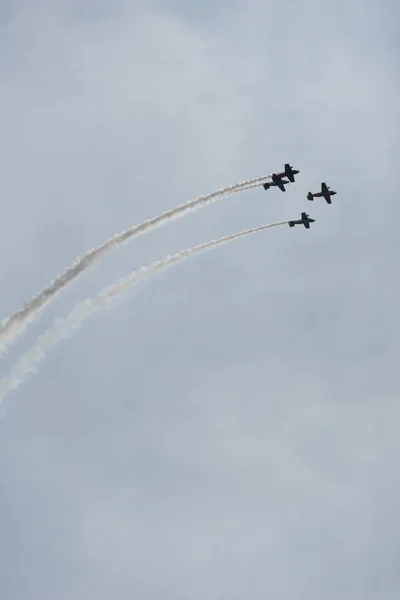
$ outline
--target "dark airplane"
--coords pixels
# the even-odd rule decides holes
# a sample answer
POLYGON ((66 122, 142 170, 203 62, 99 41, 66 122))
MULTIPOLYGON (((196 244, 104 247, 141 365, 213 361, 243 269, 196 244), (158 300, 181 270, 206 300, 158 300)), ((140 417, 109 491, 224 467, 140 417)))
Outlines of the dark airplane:
POLYGON ((279 173, 274 173, 271 178, 272 178, 272 183, 265 183, 263 186, 265 190, 269 189, 270 187, 275 186, 279 187, 282 191, 286 191, 284 186, 291 182, 295 181, 294 175, 298 174, 299 172, 298 170, 294 170, 292 166, 286 162, 284 171, 279 173), (288 177, 289 181, 284 180, 283 177, 288 177))
POLYGON ((278 186, 284 193, 286 190, 284 186, 290 183, 289 182, 289 181, 284 179, 280 179, 276 174, 272 174, 272 182, 268 183, 264 183, 263 186, 264 189, 267 190, 271 187, 278 186), (275 177, 276 179, 273 178, 275 177))
POLYGON ((282 173, 277 174, 278 177, 286 176, 291 182, 295 182, 295 180, 294 175, 298 174, 300 170, 294 170, 292 166, 288 163, 286 163, 285 166, 285 171, 282 173))
POLYGON ((321 183, 321 192, 315 193, 308 192, 307 199, 311 201, 316 197, 324 197, 327 203, 331 205, 331 196, 335 195, 338 192, 334 191, 331 191, 329 187, 327 186, 325 182, 321 183))
POLYGON ((290 227, 294 227, 296 225, 304 225, 305 229, 310 229, 310 223, 315 222, 315 220, 311 218, 305 212, 301 212, 301 219, 292 221, 289 221, 289 225, 290 227))

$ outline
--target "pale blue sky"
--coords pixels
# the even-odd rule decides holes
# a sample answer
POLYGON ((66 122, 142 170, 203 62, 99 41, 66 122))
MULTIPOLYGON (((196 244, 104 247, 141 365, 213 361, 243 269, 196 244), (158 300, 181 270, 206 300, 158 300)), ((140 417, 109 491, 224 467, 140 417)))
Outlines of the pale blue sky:
POLYGON ((348 2, 219 3, 161 2, 77 2, 4 2, 0 9, 0 186, 2 209, 0 312, 4 317, 16 310, 82 253, 114 233, 193 197, 231 183, 269 173, 289 161, 302 171, 285 193, 260 189, 225 199, 117 250, 63 293, 19 341, 1 366, 3 375, 40 332, 80 301, 134 268, 182 248, 247 227, 296 217, 305 209, 317 220, 312 230, 281 228, 198 257, 140 284, 50 352, 39 371, 8 397, 8 412, 0 422, 0 596, 2 600, 130 599, 195 600, 289 599, 396 600, 400 595, 398 506, 400 502, 398 357, 399 353, 398 222, 399 107, 398 50, 394 36, 400 13, 394 4, 359 0, 348 2), (305 199, 323 180, 338 191, 331 206, 305 199))

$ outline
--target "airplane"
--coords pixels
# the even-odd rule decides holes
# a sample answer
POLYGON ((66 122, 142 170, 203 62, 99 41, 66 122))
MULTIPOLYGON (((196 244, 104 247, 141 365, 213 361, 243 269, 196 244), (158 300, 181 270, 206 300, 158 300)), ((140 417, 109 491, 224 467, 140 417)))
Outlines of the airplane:
POLYGON ((331 191, 329 187, 327 186, 325 182, 321 182, 321 192, 315 193, 308 192, 307 199, 311 201, 316 197, 324 197, 327 203, 331 205, 331 196, 335 195, 338 192, 334 191, 331 191))
POLYGON ((277 179, 269 183, 264 183, 263 186, 264 189, 267 190, 271 187, 278 186, 284 193, 286 190, 284 186, 290 183, 289 182, 288 180, 278 178, 278 176, 274 174, 273 176, 272 174, 272 178, 277 177, 277 179))
POLYGON ((286 191, 284 185, 286 185, 290 182, 294 182, 295 180, 294 176, 300 172, 298 170, 294 170, 292 166, 288 162, 285 165, 285 171, 278 173, 274 173, 272 176, 272 183, 265 183, 263 186, 265 190, 266 190, 273 186, 278 186, 282 191, 286 191), (284 180, 283 177, 288 177, 289 181, 284 180))
MULTIPOLYGON (((300 170, 294 170, 292 166, 288 163, 287 163, 283 166, 285 166, 285 171, 282 173, 277 174, 278 177, 286 176, 291 182, 295 182, 295 180, 294 175, 298 174, 300 170)), ((274 181, 274 179, 275 173, 272 177, 274 181)))
POLYGON ((289 221, 288 223, 290 227, 294 227, 295 225, 299 225, 303 224, 306 229, 310 229, 310 223, 315 222, 315 220, 311 218, 305 212, 301 212, 301 219, 292 221, 289 221))

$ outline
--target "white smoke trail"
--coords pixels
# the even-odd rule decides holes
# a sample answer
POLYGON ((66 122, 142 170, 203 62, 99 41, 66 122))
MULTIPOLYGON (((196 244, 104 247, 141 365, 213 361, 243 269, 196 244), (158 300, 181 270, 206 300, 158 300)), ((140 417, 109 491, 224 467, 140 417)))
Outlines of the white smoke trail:
POLYGON ((96 247, 90 250, 76 260, 73 264, 57 277, 42 291, 25 304, 23 308, 3 320, 0 329, 0 354, 4 354, 8 347, 25 328, 52 299, 58 293, 97 260, 114 248, 124 243, 135 236, 139 235, 179 217, 212 201, 232 194, 241 192, 262 185, 271 175, 240 182, 199 197, 177 206, 143 222, 115 235, 96 247))
POLYGON ((109 286, 102 291, 94 298, 90 298, 79 304, 63 319, 56 320, 54 326, 38 337, 35 344, 20 357, 8 376, 0 380, 0 407, 4 398, 12 389, 16 389, 22 383, 29 372, 35 372, 35 367, 45 356, 45 352, 58 341, 71 335, 89 315, 106 306, 111 299, 121 294, 139 281, 200 252, 205 251, 252 234, 258 233, 270 228, 286 224, 289 222, 285 221, 252 228, 213 240, 176 253, 131 273, 128 277, 122 279, 115 284, 109 286))

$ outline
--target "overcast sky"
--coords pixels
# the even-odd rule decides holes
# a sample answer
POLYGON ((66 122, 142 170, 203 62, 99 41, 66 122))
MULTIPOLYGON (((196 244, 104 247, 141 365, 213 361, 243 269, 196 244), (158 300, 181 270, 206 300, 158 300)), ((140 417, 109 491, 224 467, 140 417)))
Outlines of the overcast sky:
POLYGON ((55 346, 37 372, 7 398, 7 412, 0 421, 0 596, 2 600, 138 599, 159 600, 284 600, 318 598, 326 600, 396 600, 400 597, 399 352, 399 191, 399 7, 392 1, 349 0, 296 2, 153 0, 4 0, 0 4, 0 77, 1 317, 16 311, 79 255, 116 232, 212 189, 279 170, 287 160, 301 171, 287 191, 257 189, 225 199, 119 248, 59 296, 18 342, 0 366, 4 376, 18 357, 55 318, 133 269, 178 250, 244 228, 297 217, 305 209, 316 221, 312 229, 281 227, 197 257, 145 281, 84 324, 75 336, 55 346), (331 205, 306 200, 307 191, 317 191, 322 180, 338 192, 331 205))

